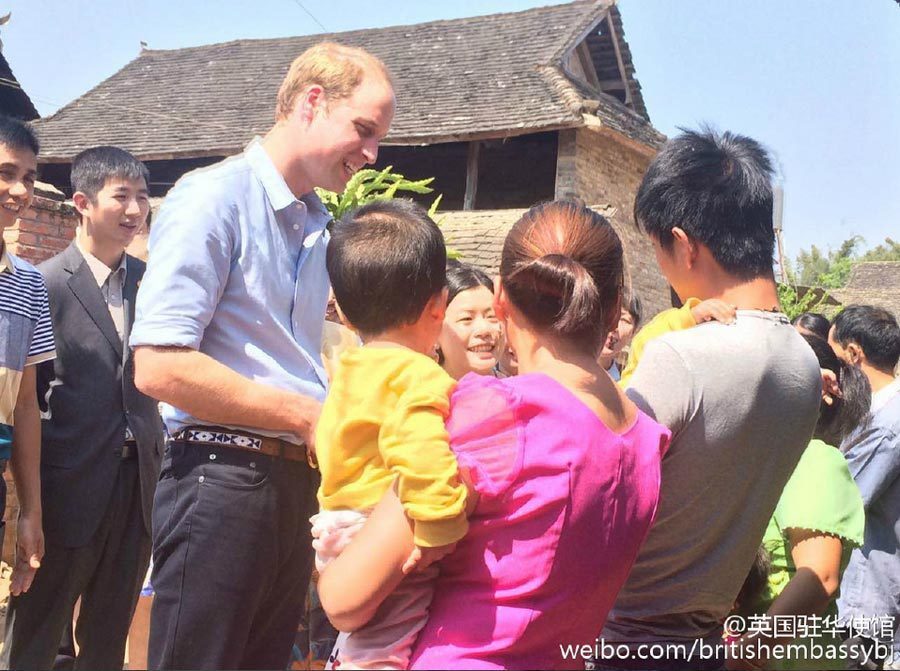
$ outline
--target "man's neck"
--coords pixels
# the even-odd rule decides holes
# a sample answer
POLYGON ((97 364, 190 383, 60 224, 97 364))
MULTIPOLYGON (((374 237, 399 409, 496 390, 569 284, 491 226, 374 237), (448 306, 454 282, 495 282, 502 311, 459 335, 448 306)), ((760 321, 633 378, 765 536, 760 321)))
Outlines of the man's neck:
POLYGON ((293 194, 298 199, 312 191, 314 186, 306 175, 300 159, 295 152, 289 152, 285 149, 292 146, 299 141, 296 137, 289 137, 289 133, 285 127, 277 123, 263 139, 261 145, 293 194))
POLYGON ((895 378, 892 372, 886 372, 863 363, 861 367, 863 371, 870 383, 871 389, 873 394, 877 393, 892 383, 895 378))
POLYGON ((79 246, 85 251, 97 258, 112 270, 118 268, 121 262, 125 249, 117 244, 109 244, 105 245, 101 243, 94 237, 87 234, 83 225, 78 228, 77 234, 79 246))
POLYGON ((749 280, 737 280, 729 275, 719 281, 708 284, 703 296, 696 296, 702 300, 717 298, 740 309, 770 311, 780 311, 780 307, 777 290, 777 286, 773 279, 766 277, 759 277, 749 280))

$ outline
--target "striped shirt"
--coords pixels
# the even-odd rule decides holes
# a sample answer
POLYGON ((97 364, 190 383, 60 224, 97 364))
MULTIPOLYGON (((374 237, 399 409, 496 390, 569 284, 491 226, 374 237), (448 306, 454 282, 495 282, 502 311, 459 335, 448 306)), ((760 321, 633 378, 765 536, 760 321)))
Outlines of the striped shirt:
POLYGON ((0 459, 10 459, 13 434, 14 411, 25 367, 55 358, 55 350, 47 290, 42 276, 39 271, 30 264, 9 253, 4 244, 0 259, 0 459))

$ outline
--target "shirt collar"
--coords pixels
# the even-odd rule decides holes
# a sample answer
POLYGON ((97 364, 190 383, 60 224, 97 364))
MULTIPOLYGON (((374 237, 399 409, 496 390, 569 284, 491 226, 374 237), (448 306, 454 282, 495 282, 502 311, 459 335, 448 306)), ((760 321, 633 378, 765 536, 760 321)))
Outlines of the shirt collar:
POLYGON ((900 377, 896 377, 894 381, 874 394, 873 393, 870 412, 874 414, 886 405, 895 395, 900 394, 900 377))
POLYGON ((118 267, 113 270, 92 254, 84 249, 79 240, 78 232, 76 230, 75 244, 87 263, 92 274, 95 278, 99 287, 102 287, 109 277, 114 272, 119 273, 124 277, 126 265, 126 255, 123 251, 118 267))
POLYGON ((261 183, 272 206, 275 211, 280 211, 292 205, 298 201, 287 185, 283 177, 274 164, 262 145, 261 138, 257 136, 251 142, 245 151, 246 158, 252 170, 261 183))
POLYGON ((7 244, 3 244, 2 253, 0 253, 0 273, 7 272, 11 274, 15 274, 15 266, 13 263, 7 248, 7 244))

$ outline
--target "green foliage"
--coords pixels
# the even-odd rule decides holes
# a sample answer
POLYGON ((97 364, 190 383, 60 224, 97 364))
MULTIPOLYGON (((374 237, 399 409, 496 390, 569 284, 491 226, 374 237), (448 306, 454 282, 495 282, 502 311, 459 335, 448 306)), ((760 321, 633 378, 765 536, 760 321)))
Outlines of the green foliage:
POLYGON ((777 287, 780 305, 783 313, 791 320, 805 312, 822 312, 828 298, 824 291, 820 296, 817 291, 808 290, 803 292, 801 296, 796 287, 787 283, 779 283, 777 287))
POLYGON ((861 236, 853 236, 842 243, 838 249, 823 253, 815 244, 808 250, 801 250, 797 257, 794 268, 789 270, 788 274, 792 282, 804 286, 811 286, 827 288, 839 288, 845 286, 849 280, 853 267, 860 262, 887 261, 900 261, 900 243, 887 237, 882 244, 861 254, 857 250, 864 240, 861 236))
MULTIPOLYGON (((344 191, 340 194, 317 188, 316 191, 325 206, 335 219, 339 219, 348 212, 364 204, 378 200, 388 200, 402 193, 428 194, 434 190, 429 186, 433 181, 433 177, 415 181, 406 179, 402 174, 392 172, 392 165, 382 170, 366 169, 358 171, 348 182, 344 191)), ((438 196, 428 213, 435 212, 442 196, 438 196)))
MULTIPOLYGON (((427 194, 434 192, 430 185, 434 177, 420 180, 409 180, 401 174, 392 172, 392 166, 388 166, 382 170, 366 169, 358 171, 348 182, 343 192, 339 194, 324 189, 316 188, 315 191, 333 218, 337 220, 353 209, 373 201, 391 199, 408 193, 427 194)), ((440 227, 441 221, 436 215, 443 195, 439 194, 428 209, 428 214, 440 227)), ((447 252, 448 258, 459 258, 461 254, 448 246, 447 252)))

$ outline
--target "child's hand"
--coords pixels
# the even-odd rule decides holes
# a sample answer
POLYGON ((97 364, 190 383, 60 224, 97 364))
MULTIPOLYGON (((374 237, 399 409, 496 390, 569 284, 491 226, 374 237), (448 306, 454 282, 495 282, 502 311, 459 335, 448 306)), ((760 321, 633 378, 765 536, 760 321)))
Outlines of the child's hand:
POLYGON ((734 322, 736 311, 736 306, 728 304, 719 299, 708 299, 695 306, 691 311, 693 318, 698 324, 714 320, 726 324, 730 324, 734 322))
POLYGON ((440 560, 451 553, 456 549, 456 543, 434 547, 415 546, 413 550, 402 567, 403 574, 409 574, 414 570, 420 572, 432 564, 440 560))

